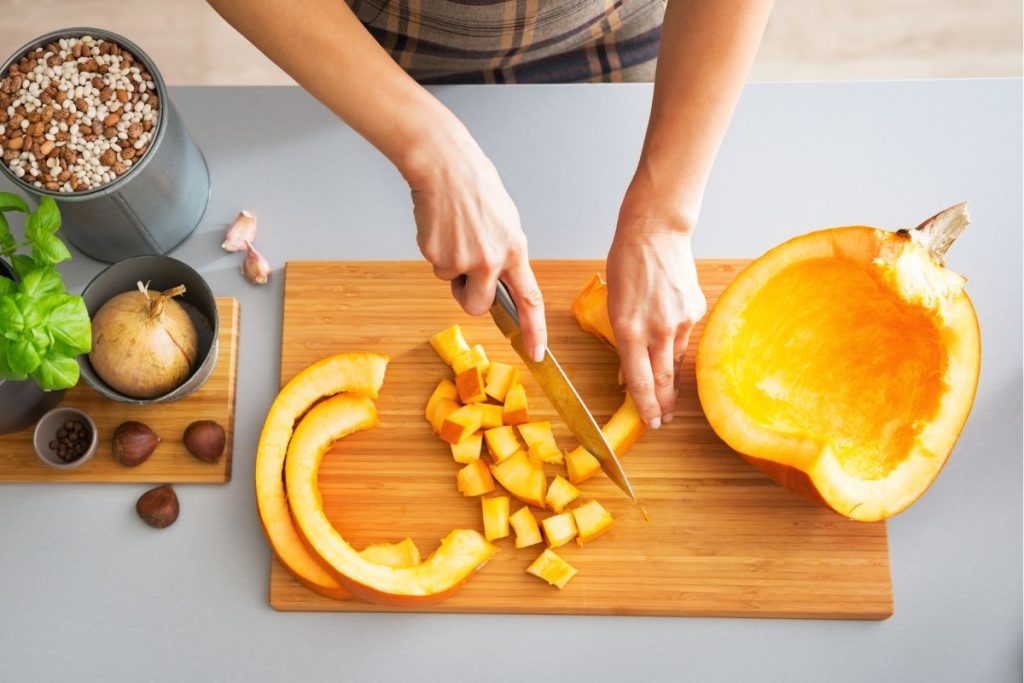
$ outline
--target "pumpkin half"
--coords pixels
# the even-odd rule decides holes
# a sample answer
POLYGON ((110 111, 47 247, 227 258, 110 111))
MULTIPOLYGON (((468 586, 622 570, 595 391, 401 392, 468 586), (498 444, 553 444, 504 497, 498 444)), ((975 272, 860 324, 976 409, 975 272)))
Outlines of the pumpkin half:
POLYGON ((968 222, 963 203, 934 216, 913 230, 889 231, 866 227, 833 228, 803 235, 774 248, 747 266, 725 290, 707 320, 696 358, 697 385, 703 409, 714 431, 730 446, 780 484, 854 520, 881 520, 902 511, 922 495, 945 463, 965 423, 973 401, 980 370, 980 334, 976 314, 963 288, 964 278, 943 267, 944 252, 968 222))

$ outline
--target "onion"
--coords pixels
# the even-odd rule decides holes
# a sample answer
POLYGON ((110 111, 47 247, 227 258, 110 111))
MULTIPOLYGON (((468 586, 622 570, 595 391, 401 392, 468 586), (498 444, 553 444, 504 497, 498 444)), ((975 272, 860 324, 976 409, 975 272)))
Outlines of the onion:
POLYGON ((92 320, 92 335, 93 347, 88 358, 99 377, 113 389, 133 398, 153 398, 169 392, 181 385, 192 373, 198 352, 198 333, 185 308, 173 299, 187 291, 183 285, 161 292, 151 293, 143 282, 138 282, 138 291, 130 291, 114 296, 99 309, 92 320))

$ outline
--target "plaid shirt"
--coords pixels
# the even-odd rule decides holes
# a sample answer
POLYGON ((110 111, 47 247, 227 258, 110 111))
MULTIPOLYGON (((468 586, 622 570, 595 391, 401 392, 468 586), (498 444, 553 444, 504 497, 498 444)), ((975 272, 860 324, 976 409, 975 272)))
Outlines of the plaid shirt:
POLYGON ((358 18, 396 61, 421 83, 522 83, 652 81, 665 0, 347 0, 358 18))

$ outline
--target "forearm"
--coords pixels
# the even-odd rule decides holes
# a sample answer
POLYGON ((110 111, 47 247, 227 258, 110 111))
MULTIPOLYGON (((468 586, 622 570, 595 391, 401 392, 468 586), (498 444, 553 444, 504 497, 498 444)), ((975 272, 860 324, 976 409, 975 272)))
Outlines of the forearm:
POLYGON ((669 0, 664 21, 651 113, 640 162, 622 208, 623 217, 638 223, 649 217, 669 218, 678 230, 689 231, 696 221, 707 179, 761 38, 772 4, 771 0, 706 1, 702 0, 669 0))
POLYGON ((390 159, 407 178, 419 172, 433 153, 432 147, 471 145, 473 141, 456 117, 398 66, 368 32, 343 0, 295 0, 283 3, 272 0, 209 0, 209 4, 241 33, 306 89, 390 159))

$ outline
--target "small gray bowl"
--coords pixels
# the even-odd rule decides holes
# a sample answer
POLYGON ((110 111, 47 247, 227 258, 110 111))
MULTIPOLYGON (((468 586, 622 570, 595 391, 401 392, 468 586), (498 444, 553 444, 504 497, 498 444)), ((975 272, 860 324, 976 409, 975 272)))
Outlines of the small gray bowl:
POLYGON ((33 435, 33 444, 36 454, 43 463, 55 469, 62 470, 69 470, 77 468, 93 458, 98 449, 99 437, 96 425, 92 419, 83 411, 70 407, 59 407, 51 410, 43 415, 37 423, 33 435), (86 423, 91 433, 89 446, 84 454, 76 460, 69 462, 62 460, 53 449, 49 448, 49 443, 57 437, 57 433, 65 421, 71 419, 79 419, 86 423))
POLYGON ((196 327, 199 339, 196 365, 191 376, 178 387, 163 395, 147 399, 131 397, 113 389, 100 378, 85 355, 79 357, 81 375, 87 384, 102 395, 116 401, 135 404, 148 404, 175 401, 190 395, 200 388, 210 376, 217 362, 218 350, 219 317, 215 298, 208 284, 193 268, 181 261, 168 256, 144 255, 126 259, 111 265, 99 273, 83 290, 82 296, 91 319, 110 298, 122 293, 137 289, 137 282, 149 283, 152 290, 165 290, 180 285, 186 286, 186 292, 175 300, 184 306, 196 327))

